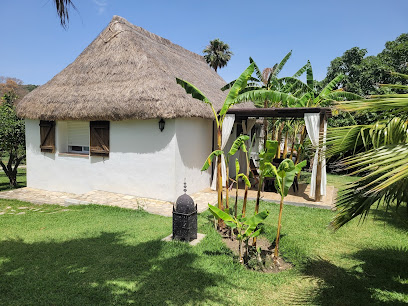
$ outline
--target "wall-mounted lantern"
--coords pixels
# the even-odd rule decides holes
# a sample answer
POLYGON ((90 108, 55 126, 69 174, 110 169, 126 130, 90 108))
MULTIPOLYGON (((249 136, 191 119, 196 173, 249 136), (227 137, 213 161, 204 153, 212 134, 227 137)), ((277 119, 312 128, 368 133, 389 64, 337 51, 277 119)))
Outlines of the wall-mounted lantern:
POLYGON ((165 120, 164 122, 163 117, 159 122, 159 128, 161 132, 164 130, 165 124, 165 120))

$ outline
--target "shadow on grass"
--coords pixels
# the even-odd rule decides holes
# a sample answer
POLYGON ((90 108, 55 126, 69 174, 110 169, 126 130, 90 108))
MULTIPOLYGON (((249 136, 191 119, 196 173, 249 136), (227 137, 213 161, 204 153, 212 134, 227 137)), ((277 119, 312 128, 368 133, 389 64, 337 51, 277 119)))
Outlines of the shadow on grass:
POLYGON ((27 243, 21 240, 9 240, 0 242, 0 301, 2 305, 46 304, 50 305, 129 304, 129 303, 158 305, 167 304, 195 304, 204 302, 225 304, 221 294, 210 293, 206 289, 228 282, 223 276, 205 271, 195 264, 198 255, 193 253, 190 246, 179 243, 170 244, 159 241, 152 241, 131 245, 123 244, 121 235, 114 233, 103 233, 98 237, 78 239, 61 242, 45 242, 27 243))
POLYGON ((318 288, 313 291, 297 295, 291 297, 292 304, 300 304, 311 303, 317 305, 368 305, 375 304, 406 305, 408 298, 408 249, 404 249, 384 248, 385 249, 365 249, 357 252, 351 255, 350 259, 361 261, 362 263, 347 270, 321 258, 311 259, 305 267, 303 271, 307 279, 316 279, 319 284, 318 288))
POLYGON ((373 208, 370 212, 375 220, 379 221, 383 221, 385 225, 386 224, 393 226, 394 228, 408 232, 408 208, 402 206, 397 209, 395 207, 391 207, 387 212, 384 208, 374 209, 373 208))

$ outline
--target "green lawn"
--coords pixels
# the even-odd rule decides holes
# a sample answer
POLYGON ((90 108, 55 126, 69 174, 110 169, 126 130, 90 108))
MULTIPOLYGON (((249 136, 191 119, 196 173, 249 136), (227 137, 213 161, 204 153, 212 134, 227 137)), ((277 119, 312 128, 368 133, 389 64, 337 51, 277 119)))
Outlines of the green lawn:
MULTIPOLYGON (((9 180, 4 171, 3 172, 0 165, 0 192, 3 191, 8 190, 13 188, 11 186, 10 188, 9 180)), ((19 168, 18 170, 17 179, 18 187, 25 187, 26 185, 26 169, 19 168)))
MULTIPOLYGON (((408 303, 408 253, 407 242, 408 226, 405 219, 383 211, 375 213, 363 224, 358 227, 355 221, 334 234, 326 228, 334 213, 330 211, 302 207, 284 206, 281 251, 284 257, 295 265, 293 269, 276 274, 264 274, 247 270, 236 262, 213 228, 212 219, 208 212, 199 216, 199 232, 206 233, 207 237, 195 248, 180 242, 165 243, 160 240, 171 232, 172 219, 137 211, 101 206, 74 206, 68 207, 32 205, 24 202, 0 200, 0 233, 0 305, 44 304, 49 305, 83 305, 142 304, 156 305, 169 304, 175 305, 190 304, 273 305, 290 304, 347 305, 381 303, 396 304, 408 303)), ((267 208, 272 212, 265 225, 265 236, 272 241, 275 237, 278 209, 276 204, 263 202, 260 209, 267 208)), ((249 211, 253 211, 254 203, 250 202, 249 211)))

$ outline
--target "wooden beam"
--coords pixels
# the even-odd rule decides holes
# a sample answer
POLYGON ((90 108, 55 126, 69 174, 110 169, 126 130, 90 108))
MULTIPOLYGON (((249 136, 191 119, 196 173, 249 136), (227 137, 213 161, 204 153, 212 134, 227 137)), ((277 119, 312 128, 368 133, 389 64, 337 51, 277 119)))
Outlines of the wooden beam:
POLYGON ((305 113, 322 113, 326 114, 326 117, 331 117, 331 108, 315 107, 311 108, 244 108, 230 109, 227 114, 235 114, 237 118, 246 118, 250 117, 259 118, 261 117, 266 118, 303 118, 305 113))

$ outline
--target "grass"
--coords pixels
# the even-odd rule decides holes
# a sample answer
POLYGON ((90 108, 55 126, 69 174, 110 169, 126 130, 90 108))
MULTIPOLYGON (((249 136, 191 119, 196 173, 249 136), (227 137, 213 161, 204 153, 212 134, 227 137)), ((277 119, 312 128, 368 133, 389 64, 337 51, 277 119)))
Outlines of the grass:
MULTIPOLYGON (((145 212, 93 205, 64 207, 48 205, 40 206, 18 201, 0 200, 0 250, 0 305, 46 304, 51 305, 108 305, 116 304, 185 305, 205 304, 268 305, 296 304, 341 305, 386 303, 394 305, 408 303, 408 253, 407 242, 408 226, 404 218, 381 210, 372 214, 366 222, 359 226, 356 221, 334 233, 326 228, 334 214, 330 211, 303 207, 285 206, 283 216, 281 254, 295 265, 293 269, 276 274, 263 274, 247 270, 236 262, 213 228, 212 218, 207 211, 198 217, 200 231, 208 236, 195 248, 180 242, 165 243, 160 240, 171 232, 172 219, 149 214, 145 212)), ((274 203, 261 202, 261 208, 271 210, 265 225, 265 235, 271 242, 275 238, 278 208, 274 203)), ((253 211, 254 203, 250 201, 248 211, 253 211)))
MULTIPOLYGON (((11 189, 13 189, 14 188, 10 186, 8 177, 6 175, 2 170, 0 165, 0 192, 3 191, 11 189)), ((26 169, 20 168, 18 168, 17 178, 18 188, 21 187, 25 187, 26 185, 26 169)))

